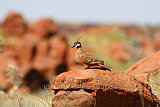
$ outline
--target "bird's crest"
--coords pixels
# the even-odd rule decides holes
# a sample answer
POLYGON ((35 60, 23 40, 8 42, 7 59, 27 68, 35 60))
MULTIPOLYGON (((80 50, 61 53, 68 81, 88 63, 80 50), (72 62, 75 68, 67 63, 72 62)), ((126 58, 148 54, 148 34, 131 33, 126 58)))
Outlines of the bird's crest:
POLYGON ((80 36, 77 40, 78 43, 79 41, 83 36, 80 36))

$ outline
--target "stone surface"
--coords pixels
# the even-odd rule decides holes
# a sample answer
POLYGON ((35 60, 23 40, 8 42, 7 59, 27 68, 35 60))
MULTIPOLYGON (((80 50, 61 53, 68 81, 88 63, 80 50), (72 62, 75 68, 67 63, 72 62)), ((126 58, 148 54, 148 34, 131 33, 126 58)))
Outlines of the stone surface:
MULTIPOLYGON (((60 91, 64 91, 64 94, 69 93, 67 92, 75 91, 79 94, 79 90, 84 90, 84 91, 89 93, 95 98, 96 102, 96 107, 104 107, 108 104, 108 107, 118 107, 116 106, 123 107, 127 107, 127 105, 131 105, 134 107, 140 106, 142 105, 146 107, 153 106, 151 107, 156 107, 157 104, 158 106, 159 100, 157 97, 153 95, 150 89, 150 86, 144 83, 141 83, 131 76, 117 71, 111 70, 113 71, 109 71, 94 69, 89 69, 87 70, 74 70, 63 73, 57 76, 54 82, 53 81, 52 89, 55 91, 56 97, 59 92, 60 91)), ((59 103, 64 102, 64 99, 59 99, 58 101, 59 103)), ((66 99, 70 101, 72 100, 70 99, 66 99)), ((53 102, 55 102, 54 99, 53 102)))
POLYGON ((58 32, 58 27, 57 26, 52 19, 48 18, 45 18, 41 19, 37 21, 30 24, 29 23, 28 33, 32 34, 41 38, 46 37, 48 38, 49 37, 58 32))
POLYGON ((147 84, 151 86, 151 91, 152 89, 153 94, 160 98, 160 83, 159 85, 160 81, 160 51, 158 51, 158 52, 152 55, 141 60, 134 64, 127 70, 124 72, 127 74, 134 76, 134 78, 138 79, 137 80, 147 84))
POLYGON ((21 15, 21 14, 13 12, 12 12, 8 13, 8 14, 4 20, 1 26, 3 31, 8 35, 15 36, 19 36, 19 37, 25 34, 27 30, 27 25, 24 20, 22 16, 21 15))
POLYGON ((54 73, 59 74, 62 72, 64 72, 66 68, 66 62, 65 64, 66 59, 66 55, 68 46, 64 36, 62 35, 54 35, 54 36, 50 38, 50 39, 46 41, 47 40, 42 40, 39 44, 36 49, 36 55, 33 63, 33 67, 39 71, 43 73, 47 73, 43 75, 47 78, 49 78, 50 75, 54 73))
POLYGON ((160 40, 156 40, 154 44, 154 49, 155 51, 159 51, 160 49, 160 40))
POLYGON ((133 76, 138 80, 142 82, 148 83, 148 81, 150 73, 154 72, 159 69, 160 69, 160 51, 158 51, 158 52, 154 54, 143 59, 142 59, 136 63, 131 66, 130 68, 125 71, 125 73, 133 76))
POLYGON ((107 52, 106 51, 107 55, 123 63, 127 62, 132 56, 130 52, 129 51, 126 46, 127 46, 125 42, 119 41, 114 41, 116 42, 112 42, 109 46, 108 45, 107 52))
POLYGON ((71 92, 67 91, 59 91, 56 95, 53 100, 53 107, 95 107, 95 100, 90 93, 88 93, 84 91, 77 91, 79 92, 75 91, 69 91, 71 92))

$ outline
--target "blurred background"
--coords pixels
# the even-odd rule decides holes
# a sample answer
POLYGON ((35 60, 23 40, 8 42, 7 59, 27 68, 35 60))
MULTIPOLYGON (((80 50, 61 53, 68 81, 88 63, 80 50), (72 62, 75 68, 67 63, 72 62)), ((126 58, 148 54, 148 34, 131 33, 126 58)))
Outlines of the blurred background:
POLYGON ((92 53, 100 59, 105 60, 105 65, 118 71, 123 72, 129 68, 133 64, 139 60, 160 50, 160 14, 158 14, 160 9, 160 0, 129 0, 111 0, 113 1, 105 0, 56 0, 22 0, 1 0, 0 5, 0 52, 1 50, 0 59, 0 105, 7 106, 11 103, 16 106, 18 104, 30 106, 40 106, 49 104, 47 99, 51 100, 50 96, 50 92, 48 93, 49 84, 51 83, 58 74, 71 70, 80 69, 84 69, 84 67, 75 61, 75 55, 76 49, 70 48, 79 36, 83 36, 80 40, 84 49, 92 53), (44 101, 42 105, 37 99, 44 101), (36 99, 34 95, 38 96, 36 99), (18 101, 22 98, 21 102, 18 101))

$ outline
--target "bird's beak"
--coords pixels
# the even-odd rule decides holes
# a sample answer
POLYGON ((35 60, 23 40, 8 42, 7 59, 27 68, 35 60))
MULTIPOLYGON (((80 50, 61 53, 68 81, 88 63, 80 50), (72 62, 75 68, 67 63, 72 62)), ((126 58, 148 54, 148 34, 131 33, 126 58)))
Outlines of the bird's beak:
POLYGON ((76 46, 74 45, 70 48, 74 48, 76 46))

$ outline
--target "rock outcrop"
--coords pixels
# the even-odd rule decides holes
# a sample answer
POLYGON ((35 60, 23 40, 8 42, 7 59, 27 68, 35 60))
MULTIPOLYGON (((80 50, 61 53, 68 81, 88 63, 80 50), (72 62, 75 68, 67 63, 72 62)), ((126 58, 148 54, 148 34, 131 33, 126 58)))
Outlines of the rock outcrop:
POLYGON ((66 71, 67 67, 66 60, 68 44, 66 39, 64 35, 60 34, 57 26, 52 19, 46 18, 27 24, 26 23, 23 18, 19 13, 9 13, 2 23, 0 29, 0 30, 2 34, 5 38, 4 40, 5 46, 3 47, 5 51, 3 54, 0 54, 0 65, 1 63, 0 71, 0 75, 1 77, 0 81, 2 81, 0 84, 0 89, 4 90, 8 89, 8 84, 6 83, 5 76, 5 71, 7 68, 8 64, 13 64, 19 67, 21 72, 20 72, 23 76, 23 85, 33 91, 36 90, 41 87, 43 88, 45 83, 46 85, 47 83, 51 77, 51 76, 59 74, 62 72, 66 71))
POLYGON ((126 74, 131 75, 139 81, 147 84, 151 86, 151 89, 154 94, 158 97, 160 98, 160 83, 159 85, 160 81, 160 51, 158 51, 158 52, 150 56, 143 59, 132 65, 129 69, 125 71, 126 74))
POLYGON ((55 94, 53 101, 53 107, 62 107, 65 102, 66 105, 64 106, 68 107, 76 105, 77 101, 81 106, 84 102, 86 104, 90 104, 90 106, 85 106, 88 107, 94 107, 94 106, 98 107, 127 107, 129 106, 134 107, 138 107, 142 106, 147 107, 154 107, 158 106, 160 101, 159 100, 152 92, 150 86, 144 83, 138 81, 133 77, 124 73, 112 70, 112 71, 93 69, 89 69, 87 70, 74 70, 63 73, 57 76, 55 80, 52 85, 52 89, 54 90, 55 94), (85 99, 89 99, 87 101, 87 103, 85 99), (55 104, 60 103, 57 105, 55 104), (89 94, 84 94, 87 93, 89 94), (86 97, 81 97, 84 96, 86 97))
POLYGON ((132 56, 130 52, 129 54, 129 48, 128 50, 126 46, 128 45, 124 42, 120 41, 114 41, 116 42, 112 42, 109 46, 108 45, 107 52, 106 51, 107 55, 123 63, 126 63, 132 56))
POLYGON ((53 107, 94 107, 95 105, 95 98, 89 93, 82 90, 78 90, 80 91, 59 91, 56 95, 56 96, 53 101, 53 107))
POLYGON ((5 34, 6 33, 8 35, 12 36, 16 36, 20 37, 26 33, 27 29, 27 25, 21 14, 13 12, 10 12, 6 17, 3 22, 1 26, 1 27, 5 34))
POLYGON ((58 27, 57 26, 52 19, 48 18, 44 18, 42 19, 41 19, 35 22, 29 24, 28 32, 33 35, 37 36, 41 38, 47 37, 48 38, 52 36, 56 33, 58 32, 58 27))
POLYGON ((148 81, 150 73, 157 71, 159 68, 160 70, 160 51, 158 51, 158 52, 141 60, 134 64, 127 70, 126 69, 125 73, 133 76, 138 80, 145 83, 148 83, 148 81))

